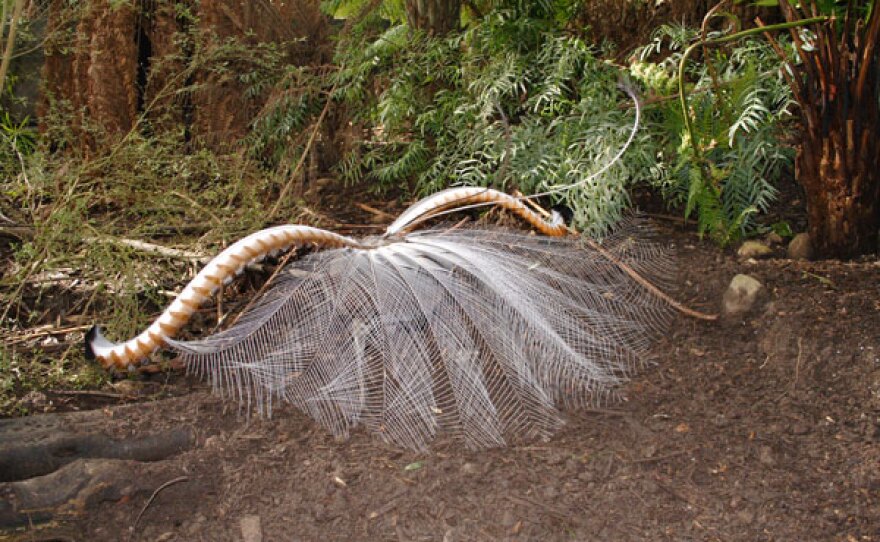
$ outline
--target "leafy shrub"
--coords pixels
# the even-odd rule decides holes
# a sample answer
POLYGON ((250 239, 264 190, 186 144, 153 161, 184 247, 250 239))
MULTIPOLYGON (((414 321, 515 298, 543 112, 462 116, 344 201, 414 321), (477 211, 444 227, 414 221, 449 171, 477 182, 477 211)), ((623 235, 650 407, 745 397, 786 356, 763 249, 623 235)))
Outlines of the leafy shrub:
MULTIPOLYGON (((662 102, 654 108, 652 119, 647 125, 663 156, 660 176, 653 181, 670 205, 685 205, 685 216, 696 212, 700 230, 724 244, 754 230, 756 213, 765 211, 776 195, 775 183, 792 159, 792 151, 782 143, 784 121, 792 103, 791 92, 784 79, 778 58, 770 46, 760 39, 748 39, 728 50, 709 48, 709 57, 686 65, 689 114, 692 121, 692 131, 688 131, 680 104, 676 101, 662 102)), ((631 71, 655 95, 668 96, 677 87, 677 72, 685 48, 698 38, 697 31, 679 26, 663 26, 654 33, 651 43, 641 48, 631 71), (650 63, 646 60, 658 53, 665 53, 666 57, 658 63, 650 63)), ((708 35, 709 40, 720 35, 714 32, 708 35)))
MULTIPOLYGON (((583 179, 609 162, 629 135, 634 112, 620 108, 623 95, 617 87, 620 70, 600 60, 596 50, 581 39, 557 31, 554 11, 537 5, 499 7, 466 30, 445 38, 432 38, 401 25, 393 25, 366 45, 353 46, 341 52, 343 68, 338 75, 337 96, 359 113, 355 119, 371 136, 352 150, 339 169, 348 181, 367 180, 382 188, 413 182, 416 192, 429 193, 454 183, 519 189, 531 194, 583 179)), ((656 159, 635 148, 625 161, 598 178, 560 196, 573 208, 577 226, 597 234, 616 220, 628 204, 626 188, 629 179, 649 176, 656 159)))
POLYGON ((399 23, 341 48, 337 59, 342 68, 336 76, 336 99, 348 104, 367 137, 352 149, 339 166, 339 173, 349 181, 368 180, 379 189, 404 185, 426 194, 452 184, 489 185, 532 193, 589 178, 584 184, 558 196, 574 210, 576 227, 598 234, 617 219, 628 203, 626 187, 638 181, 658 188, 671 206, 684 206, 686 216, 696 212, 701 230, 723 244, 756 229, 755 214, 766 209, 776 193, 773 185, 791 158, 780 140, 779 121, 786 117, 791 98, 775 54, 765 43, 755 38, 728 49, 712 49, 709 57, 685 66, 694 128, 689 133, 680 106, 672 98, 677 90, 677 68, 684 48, 697 39, 697 31, 681 26, 662 26, 625 69, 602 59, 603 51, 562 30, 553 2, 522 5, 501 1, 499 6, 461 32, 441 39, 428 37, 399 23), (625 140, 633 118, 616 85, 622 71, 640 83, 650 102, 642 131, 621 162, 594 180, 589 176, 609 161, 625 140))

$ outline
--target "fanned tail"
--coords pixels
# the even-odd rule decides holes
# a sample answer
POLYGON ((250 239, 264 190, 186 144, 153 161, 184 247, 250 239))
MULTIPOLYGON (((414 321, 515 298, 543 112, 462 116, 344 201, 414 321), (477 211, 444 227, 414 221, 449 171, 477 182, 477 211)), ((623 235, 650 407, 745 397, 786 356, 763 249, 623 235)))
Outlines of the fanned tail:
MULTIPOLYGON (((336 435, 345 436, 358 425, 385 440, 404 447, 423 450, 441 431, 455 436, 472 448, 501 446, 513 439, 550 436, 562 422, 557 406, 576 406, 598 402, 610 395, 631 372, 648 359, 651 340, 664 328, 672 309, 647 291, 605 255, 574 237, 552 238, 502 231, 430 229, 370 250, 338 249, 314 253, 289 267, 262 299, 232 327, 207 339, 188 342, 167 341, 194 370, 208 378, 216 387, 267 413, 278 398, 291 402, 336 435)), ((644 240, 644 233, 632 224, 609 236, 602 249, 653 281, 668 282, 672 268, 664 250, 644 240)))

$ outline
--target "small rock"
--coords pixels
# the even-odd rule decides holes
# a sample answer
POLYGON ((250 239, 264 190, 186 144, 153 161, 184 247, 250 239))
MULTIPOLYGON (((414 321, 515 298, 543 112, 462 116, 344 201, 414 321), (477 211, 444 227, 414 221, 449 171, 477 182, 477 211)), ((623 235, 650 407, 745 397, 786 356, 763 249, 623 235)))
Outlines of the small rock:
POLYGON ((462 474, 470 476, 474 475, 478 473, 478 469, 476 464, 470 462, 466 462, 461 466, 460 471, 462 474))
POLYGON ((769 245, 775 245, 782 244, 784 240, 780 235, 775 232, 771 232, 765 236, 765 242, 769 245))
POLYGON ((507 509, 503 513, 501 520, 501 525, 506 528, 512 527, 516 523, 516 518, 511 510, 507 509))
POLYGON ((762 446, 759 450, 758 454, 758 458, 760 463, 766 466, 771 466, 776 463, 772 449, 768 446, 762 446))
POLYGON ((740 247, 737 252, 737 255, 741 258, 761 258, 769 255, 772 253, 772 249, 760 241, 745 241, 740 247))
POLYGON ((751 310, 757 300, 759 295, 763 290, 763 285, 756 279, 748 275, 738 274, 732 279, 730 284, 723 296, 723 310, 724 314, 730 316, 744 314, 751 310))
POLYGON ((791 433, 795 435, 806 435, 809 431, 809 426, 802 422, 795 422, 791 428, 791 433))
POLYGON ((808 233, 799 233, 791 241, 788 246, 787 252, 788 258, 795 260, 810 260, 813 256, 811 241, 808 233))
POLYGON ((243 541, 246 542, 262 542, 262 538, 261 519, 259 515, 250 515, 241 517, 240 524, 243 541))

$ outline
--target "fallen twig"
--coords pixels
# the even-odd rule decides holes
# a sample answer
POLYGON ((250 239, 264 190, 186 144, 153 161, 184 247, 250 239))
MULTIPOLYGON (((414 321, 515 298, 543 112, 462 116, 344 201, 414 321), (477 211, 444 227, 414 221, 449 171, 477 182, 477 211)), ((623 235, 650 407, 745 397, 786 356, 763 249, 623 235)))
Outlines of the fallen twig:
POLYGON ((234 326, 238 321, 253 305, 263 294, 268 287, 274 280, 285 266, 292 256, 296 254, 296 250, 294 248, 284 256, 266 282, 261 286, 256 295, 254 295, 245 307, 245 308, 240 311, 233 320, 230 326, 234 326))
POLYGON ((45 325, 27 330, 10 339, 4 341, 3 345, 8 347, 35 339, 47 336, 63 334, 90 329, 91 325, 81 325, 64 328, 59 328, 52 325, 45 325))
POLYGON ((129 541, 134 533, 141 518, 146 511, 160 492, 168 487, 178 483, 184 482, 189 480, 189 477, 185 476, 181 476, 164 483, 155 490, 137 516, 132 526, 129 530, 129 541))
POLYGON ((98 397, 112 399, 128 399, 136 397, 134 395, 109 392, 104 392, 96 390, 46 390, 51 394, 63 396, 85 396, 98 397))
POLYGON ((379 217, 393 221, 396 217, 391 214, 366 204, 362 203, 355 203, 355 207, 356 206, 361 209, 379 217))
POLYGON ((123 238, 103 237, 86 238, 87 241, 106 243, 129 247, 144 253, 156 255, 191 262, 195 262, 204 264, 210 261, 211 257, 201 253, 173 248, 147 242, 131 239, 123 238))

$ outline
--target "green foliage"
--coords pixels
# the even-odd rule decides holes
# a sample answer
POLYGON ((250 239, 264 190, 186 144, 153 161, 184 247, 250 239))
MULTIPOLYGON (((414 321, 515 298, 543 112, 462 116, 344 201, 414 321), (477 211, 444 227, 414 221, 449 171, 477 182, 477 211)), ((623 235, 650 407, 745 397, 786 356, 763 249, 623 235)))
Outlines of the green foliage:
POLYGON ((292 165, 300 156, 304 146, 307 126, 320 111, 322 104, 326 99, 325 81, 305 67, 290 67, 273 88, 269 99, 252 123, 250 132, 243 143, 249 155, 258 160, 267 168, 284 170, 286 166, 292 165))
MULTIPOLYGON (((506 2, 466 30, 442 39, 432 38, 398 24, 367 41, 341 50, 336 96, 356 112, 355 119, 371 136, 353 149, 340 166, 340 174, 349 181, 370 181, 379 189, 411 184, 418 193, 429 193, 455 183, 518 189, 531 194, 585 178, 611 160, 628 135, 634 112, 619 108, 623 95, 617 88, 619 70, 599 60, 594 49, 581 39, 560 33, 556 25, 557 9, 551 2, 535 3, 506 2)), ((603 177, 560 196, 573 208, 577 226, 599 233, 618 218, 628 202, 625 188, 629 179, 650 176, 654 158, 635 149, 624 164, 610 169, 603 177)))
MULTIPOLYGON (((11 255, 0 281, 0 335, 4 337, 49 322, 66 326, 70 316, 91 318, 97 312, 113 338, 128 337, 142 330, 158 308, 168 304, 168 294, 189 278, 198 264, 186 259, 168 259, 131 248, 125 240, 144 241, 209 255, 233 240, 265 225, 265 211, 284 179, 268 174, 247 154, 236 148, 217 153, 197 146, 179 119, 180 101, 202 89, 205 79, 215 86, 230 82, 244 86, 255 103, 286 74, 284 54, 274 45, 249 45, 241 41, 212 39, 211 44, 193 42, 195 31, 174 37, 186 43, 179 55, 162 57, 151 65, 151 76, 162 82, 144 104, 144 109, 129 132, 110 134, 71 103, 47 95, 48 113, 40 119, 45 130, 39 138, 24 124, 0 115, 0 157, 5 170, 0 181, 0 227, 14 226, 11 255)), ((23 344, 0 355, 0 390, 20 395, 32 389, 54 386, 76 387, 99 384, 77 346, 45 356, 23 344)), ((15 403, 0 401, 0 413, 15 403)))
MULTIPOLYGON (((790 90, 784 80, 778 58, 770 46, 757 38, 743 41, 729 49, 709 49, 709 57, 685 66, 688 81, 688 103, 695 141, 691 140, 680 105, 673 100, 655 107, 646 126, 661 149, 661 156, 677 157, 663 162, 662 173, 655 182, 671 205, 684 205, 686 216, 696 212, 700 230, 724 245, 757 228, 755 218, 758 213, 765 211, 776 196, 774 184, 792 158, 790 150, 781 143, 782 121, 788 117, 791 100, 790 90)), ((638 51, 640 61, 633 65, 633 75, 657 95, 668 96, 676 82, 676 72, 684 49, 697 39, 696 31, 678 26, 663 26, 656 31, 650 44, 638 51), (658 63, 643 64, 659 51, 668 55, 658 63)))
MULTIPOLYGON (((339 48, 335 98, 349 106, 357 123, 369 137, 351 149, 339 166, 339 173, 350 182, 367 181, 380 190, 395 186, 409 186, 425 194, 453 184, 493 186, 534 193, 586 179, 611 159, 626 138, 633 114, 622 106, 617 83, 622 69, 601 60, 601 51, 561 30, 560 3, 497 2, 491 11, 463 31, 441 39, 427 37, 400 23, 339 48)), ((660 100, 646 112, 643 129, 621 163, 600 177, 558 196, 574 210, 576 227, 598 233, 615 221, 627 205, 627 186, 640 181, 659 188, 669 203, 697 216, 701 230, 724 244, 756 229, 755 215, 765 210, 775 195, 773 184, 791 158, 780 140, 780 121, 786 117, 790 99, 775 53, 763 42, 755 38, 727 49, 711 49, 709 58, 687 65, 686 73, 692 94, 689 114, 694 120, 696 141, 691 141, 680 109, 673 100, 660 100)), ((660 27, 627 70, 651 97, 672 96, 677 90, 676 70, 684 49, 696 40, 696 31, 679 25, 660 27)))
POLYGON ((8 111, 4 111, 0 116, 0 175, 7 177, 18 175, 21 171, 25 161, 34 151, 37 141, 37 135, 34 129, 30 127, 30 120, 26 118, 19 122, 12 119, 8 111))

